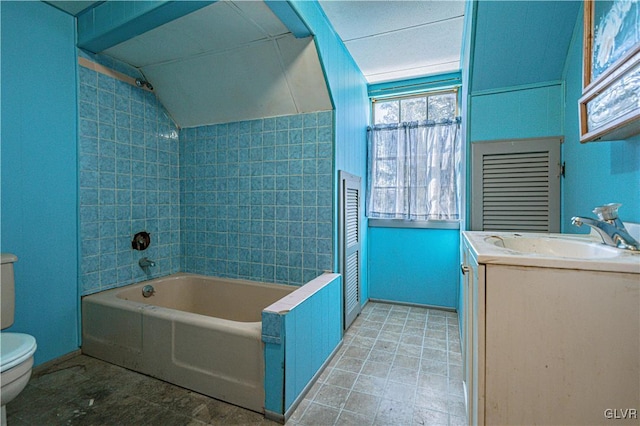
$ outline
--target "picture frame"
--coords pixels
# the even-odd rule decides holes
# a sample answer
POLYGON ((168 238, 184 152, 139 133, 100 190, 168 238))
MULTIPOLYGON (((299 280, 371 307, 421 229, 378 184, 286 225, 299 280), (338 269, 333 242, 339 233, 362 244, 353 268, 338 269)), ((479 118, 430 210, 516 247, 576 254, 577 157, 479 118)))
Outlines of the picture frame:
POLYGON ((583 92, 579 100, 580 142, 604 141, 625 139, 636 134, 640 134, 640 22, 638 22, 638 10, 640 3, 621 0, 604 1, 584 0, 583 92))

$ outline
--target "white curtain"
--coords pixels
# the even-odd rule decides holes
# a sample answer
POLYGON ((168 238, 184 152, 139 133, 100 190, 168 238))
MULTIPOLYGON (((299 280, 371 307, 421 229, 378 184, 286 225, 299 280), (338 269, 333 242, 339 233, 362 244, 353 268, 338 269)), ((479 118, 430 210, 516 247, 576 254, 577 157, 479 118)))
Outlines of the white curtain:
POLYGON ((415 122, 377 126, 368 128, 368 176, 367 217, 374 218, 417 220, 459 220, 459 207, 460 127, 460 119, 451 122, 441 123, 415 122))

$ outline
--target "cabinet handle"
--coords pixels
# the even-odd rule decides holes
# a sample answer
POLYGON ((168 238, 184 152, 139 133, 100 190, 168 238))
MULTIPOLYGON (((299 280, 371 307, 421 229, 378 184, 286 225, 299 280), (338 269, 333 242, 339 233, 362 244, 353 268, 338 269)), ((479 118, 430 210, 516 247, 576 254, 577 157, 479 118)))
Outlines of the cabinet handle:
POLYGON ((462 274, 464 275, 468 272, 470 271, 469 266, 465 265, 466 264, 462 264, 460 265, 462 274))

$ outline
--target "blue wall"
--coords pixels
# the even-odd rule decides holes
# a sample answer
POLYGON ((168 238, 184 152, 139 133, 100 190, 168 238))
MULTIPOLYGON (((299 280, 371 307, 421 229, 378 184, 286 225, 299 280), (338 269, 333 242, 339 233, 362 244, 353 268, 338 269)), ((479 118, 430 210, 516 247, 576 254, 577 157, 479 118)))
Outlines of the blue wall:
MULTIPOLYGON (((81 273, 81 291, 83 295, 179 271, 180 265, 180 225, 178 155, 179 146, 177 129, 154 94, 114 78, 78 65, 79 81, 78 101, 79 133, 81 273), (132 235, 144 230, 151 234, 151 245, 146 251, 133 251, 131 245, 132 235), (156 262, 147 275, 136 262, 142 257, 148 257, 156 262)), ((105 61, 104 57, 90 57, 79 50, 79 56, 116 66, 113 61, 105 61)), ((127 70, 122 63, 116 67, 135 76, 136 70, 127 70)))
POLYGON ((374 299, 451 308, 456 308, 458 301, 459 230, 425 229, 382 228, 369 228, 369 267, 370 297, 374 299))
POLYGON ((563 135, 562 156, 566 164, 566 176, 562 181, 561 232, 586 233, 588 229, 574 227, 570 223, 571 217, 577 215, 592 215, 591 211, 595 206, 612 202, 621 202, 620 217, 627 221, 640 222, 640 136, 635 136, 625 141, 600 142, 579 144, 578 100, 582 89, 582 10, 575 24, 572 41, 564 65, 562 80, 530 86, 507 88, 487 93, 472 93, 470 112, 470 131, 471 141, 511 138, 527 138, 563 135))
POLYGON ((618 201, 623 204, 619 211, 622 220, 632 222, 640 222, 640 134, 625 141, 595 142, 584 144, 579 144, 578 102, 582 88, 582 13, 579 14, 565 67, 566 101, 564 119, 565 140, 562 153, 567 166, 562 188, 562 211, 561 222, 562 232, 579 233, 588 232, 585 226, 580 228, 570 225, 571 217, 577 215, 594 216, 591 212, 595 206, 618 201))
MULTIPOLYGON (((377 300, 435 306, 456 309, 458 305, 459 230, 427 229, 386 227, 370 227, 368 233, 369 260, 368 264, 369 284, 369 298, 377 300)), ((435 81, 449 79, 453 77, 460 78, 461 73, 453 73, 422 79, 408 80, 394 83, 397 92, 387 94, 404 95, 403 87, 415 88, 417 83, 423 84, 423 90, 436 90, 444 88, 428 84, 430 79, 435 81)), ((378 90, 383 84, 369 86, 369 90, 378 90)))
MULTIPOLYGON (((366 82, 360 70, 329 22, 317 2, 295 0, 291 2, 298 13, 315 35, 315 41, 328 84, 335 110, 335 138, 334 148, 335 152, 334 175, 334 223, 338 223, 337 197, 338 179, 337 170, 343 170, 362 178, 363 186, 362 190, 363 200, 366 189, 366 127, 369 121, 369 103, 366 82)), ((362 243, 362 291, 361 300, 363 304, 368 300, 369 294, 368 274, 366 265, 368 261, 367 222, 363 209, 361 217, 362 243)), ((339 258, 337 226, 334 226, 334 254, 333 269, 338 270, 339 258)))
POLYGON ((180 133, 181 222, 183 261, 182 271, 202 274, 301 285, 332 268, 332 166, 333 144, 332 112, 328 111, 184 129, 180 133))
POLYGON ((2 228, 1 237, 2 251, 15 253, 19 259, 15 267, 16 291, 16 322, 8 331, 28 333, 36 337, 38 346, 34 362, 38 364, 78 349, 78 273, 76 112, 76 83, 75 26, 73 18, 41 2, 0 2, 1 13, 2 159, 2 228))
POLYGON ((470 137, 471 142, 515 138, 529 138, 553 136, 558 136, 562 134, 562 118, 564 101, 563 96, 563 87, 561 82, 551 82, 538 85, 517 87, 472 95, 470 108, 469 123, 470 137))

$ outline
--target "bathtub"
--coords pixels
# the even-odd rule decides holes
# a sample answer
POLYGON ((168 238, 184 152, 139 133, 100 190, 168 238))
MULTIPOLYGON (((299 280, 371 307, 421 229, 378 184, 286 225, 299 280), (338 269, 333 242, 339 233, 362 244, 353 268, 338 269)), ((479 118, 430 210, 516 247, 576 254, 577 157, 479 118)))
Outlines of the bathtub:
POLYGON ((251 410, 263 413, 265 400, 264 381, 264 361, 261 314, 263 309, 294 291, 297 287, 180 273, 82 297, 82 352, 86 354, 251 410), (152 285, 156 291, 149 297, 143 297, 142 290, 145 285, 152 285))

